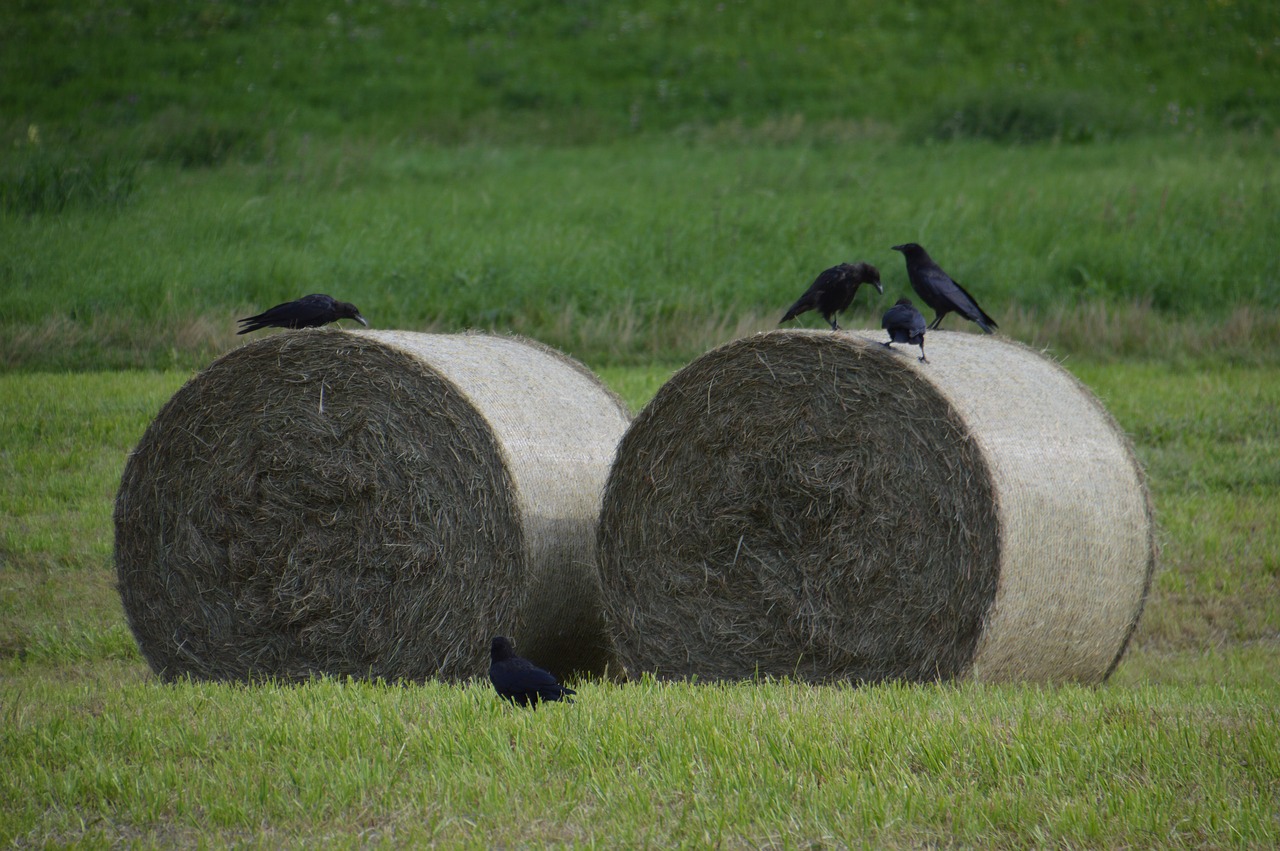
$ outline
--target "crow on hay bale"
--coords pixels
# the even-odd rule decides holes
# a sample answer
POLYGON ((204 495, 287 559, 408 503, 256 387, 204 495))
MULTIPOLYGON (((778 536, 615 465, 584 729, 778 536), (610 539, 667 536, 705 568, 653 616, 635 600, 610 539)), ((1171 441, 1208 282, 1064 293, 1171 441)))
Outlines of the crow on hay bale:
POLYGON ((984 332, 990 335, 997 326, 996 322, 984 312, 971 295, 932 260, 924 248, 914 242, 892 246, 893 250, 903 252, 911 285, 924 302, 936 312, 935 320, 927 327, 936 330, 947 313, 956 312, 979 325, 984 332))
POLYGON ((835 315, 849 307, 860 285, 871 284, 883 295, 883 290, 878 269, 871 264, 860 262, 854 264, 842 263, 823 271, 814 281, 807 290, 788 310, 779 322, 786 322, 809 310, 817 309, 834 330, 839 330, 835 315))
POLYGON ((326 294, 311 294, 290 302, 282 303, 256 315, 238 320, 241 327, 237 334, 244 334, 264 328, 273 327, 292 329, 319 327, 345 318, 354 320, 367 327, 368 323, 353 304, 339 301, 326 294))
POLYGON ((552 674, 515 653, 512 643, 507 637, 497 636, 492 639, 490 651, 491 661, 489 677, 499 696, 508 701, 521 706, 532 706, 536 709, 537 703, 562 700, 572 703, 571 695, 576 694, 576 690, 560 685, 552 674))
POLYGON ((884 345, 890 348, 894 342, 918 345, 921 351, 919 360, 925 363, 929 362, 924 353, 924 338, 927 327, 924 317, 914 306, 910 299, 901 298, 884 314, 881 327, 888 331, 890 338, 884 345))

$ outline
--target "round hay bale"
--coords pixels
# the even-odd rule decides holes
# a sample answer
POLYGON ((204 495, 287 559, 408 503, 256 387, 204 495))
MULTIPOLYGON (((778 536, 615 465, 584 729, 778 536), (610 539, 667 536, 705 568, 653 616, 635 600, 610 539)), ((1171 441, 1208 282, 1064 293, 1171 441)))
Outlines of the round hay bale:
POLYGON ((231 351, 190 380, 160 411, 126 464, 115 507, 116 563, 124 610, 144 656, 160 676, 214 679, 303 679, 318 673, 392 679, 465 678, 484 673, 491 635, 515 634, 524 652, 558 674, 601 673, 614 659, 600 612, 595 530, 607 468, 630 417, 625 405, 580 364, 538 343, 500 336, 318 330, 277 334, 231 351))
POLYGON ((1061 367, 1027 347, 1005 340, 962 333, 930 332, 927 364, 881 345, 882 332, 777 331, 737 340, 708 353, 676 374, 635 420, 620 444, 605 492, 598 540, 605 609, 624 665, 664 677, 741 678, 767 674, 819 681, 928 680, 969 676, 983 680, 1100 681, 1112 671, 1138 621, 1157 555, 1151 507, 1142 471, 1124 434, 1092 394, 1061 367))

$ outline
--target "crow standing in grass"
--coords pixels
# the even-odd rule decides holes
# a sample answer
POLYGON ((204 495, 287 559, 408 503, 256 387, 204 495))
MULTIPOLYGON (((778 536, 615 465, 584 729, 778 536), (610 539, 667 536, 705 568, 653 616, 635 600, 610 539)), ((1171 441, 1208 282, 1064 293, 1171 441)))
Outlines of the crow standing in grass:
POLYGON ((882 326, 888 332, 891 340, 883 344, 890 348, 894 342, 919 345, 921 353, 919 360, 925 363, 929 362, 924 353, 924 338, 927 326, 923 316, 908 298, 901 298, 883 315, 882 326))
POLYGON ((991 333, 999 326, 979 306, 972 296, 933 261, 923 247, 914 242, 893 246, 893 250, 902 252, 905 258, 909 280, 913 288, 923 301, 936 312, 936 317, 928 327, 936 330, 946 314, 954 311, 979 325, 985 333, 991 333))
POLYGON ((511 641, 503 636, 496 636, 491 641, 491 664, 489 670, 490 679, 500 697, 520 706, 533 706, 535 710, 538 702, 563 700, 573 702, 569 695, 576 694, 575 690, 560 685, 551 673, 516 655, 511 641))
POLYGON ((843 263, 822 272, 803 295, 792 305, 779 322, 786 322, 809 310, 817 309, 834 330, 840 330, 834 315, 850 307, 859 285, 871 284, 883 295, 883 290, 878 269, 870 264, 860 262, 855 264, 843 263))
POLYGON ((295 329, 317 327, 345 318, 352 319, 367 327, 367 322, 353 304, 338 301, 326 294, 311 294, 294 301, 280 304, 257 315, 237 320, 243 326, 237 333, 242 334, 268 327, 295 329))

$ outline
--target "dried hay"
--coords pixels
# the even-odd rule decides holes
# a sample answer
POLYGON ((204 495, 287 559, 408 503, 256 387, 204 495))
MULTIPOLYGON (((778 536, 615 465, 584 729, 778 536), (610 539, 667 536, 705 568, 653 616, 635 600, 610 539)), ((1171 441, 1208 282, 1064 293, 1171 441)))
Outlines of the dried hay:
POLYGON ((126 465, 115 508, 117 571, 125 611, 144 656, 159 675, 214 679, 303 678, 319 673, 393 679, 464 678, 484 673, 490 636, 514 632, 523 651, 560 675, 601 672, 613 659, 600 612, 594 536, 603 486, 616 444, 630 419, 626 407, 581 365, 539 344, 510 337, 318 330, 273 335, 230 352, 189 381, 160 411, 126 465))
POLYGON ((980 680, 1101 681, 1116 665, 1137 623, 1156 561, 1153 521, 1144 476, 1124 434, 1090 392, 1059 366, 1020 344, 963 333, 930 332, 927 364, 918 363, 913 350, 888 351, 882 332, 777 331, 737 340, 704 355, 674 376, 636 419, 620 444, 605 492, 599 537, 604 604, 624 665, 666 677, 741 678, 768 674, 817 681, 927 680, 971 676, 980 680))

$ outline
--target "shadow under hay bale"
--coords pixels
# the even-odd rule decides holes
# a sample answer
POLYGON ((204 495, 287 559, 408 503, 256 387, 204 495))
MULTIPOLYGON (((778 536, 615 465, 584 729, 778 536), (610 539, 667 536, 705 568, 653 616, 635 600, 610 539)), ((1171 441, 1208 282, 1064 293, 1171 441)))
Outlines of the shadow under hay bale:
POLYGON ((160 411, 126 464, 115 507, 116 565, 124 608, 143 655, 160 676, 213 679, 304 678, 320 673, 392 679, 465 678, 484 674, 490 637, 514 633, 524 652, 561 676, 618 669, 600 613, 594 532, 607 469, 630 416, 624 404, 580 364, 542 345, 510 337, 318 330, 273 335, 230 352, 190 380, 160 411))
POLYGON ((674 678, 734 679, 765 675, 824 681, 932 680, 970 676, 981 680, 1102 681, 1119 661, 1140 615, 1157 559, 1151 506, 1142 471, 1124 434, 1090 392, 1062 368, 1030 349, 1007 340, 941 331, 928 335, 929 364, 881 345, 882 332, 777 331, 740 339, 708 353, 676 374, 637 417, 620 444, 605 492, 598 540, 605 610, 624 665, 674 678))

